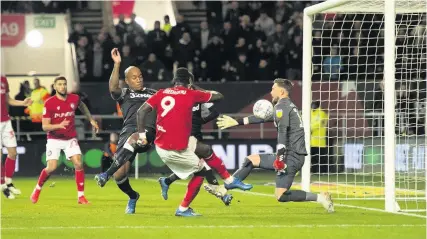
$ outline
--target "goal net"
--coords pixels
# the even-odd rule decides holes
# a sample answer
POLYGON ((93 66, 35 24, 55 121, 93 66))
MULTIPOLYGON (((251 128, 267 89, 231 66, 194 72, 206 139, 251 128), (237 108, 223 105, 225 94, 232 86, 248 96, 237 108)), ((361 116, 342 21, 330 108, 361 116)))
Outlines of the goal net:
POLYGON ((427 6, 425 0, 396 0, 394 6, 394 20, 395 35, 391 42, 394 47, 384 44, 390 36, 385 30, 386 24, 385 11, 387 7, 384 0, 354 1, 336 1, 332 0, 306 8, 304 23, 304 67, 311 66, 304 70, 303 97, 303 116, 305 120, 305 126, 311 128, 310 143, 311 155, 305 162, 311 161, 310 174, 303 171, 303 184, 309 180, 311 191, 330 191, 337 200, 372 200, 362 204, 366 206, 384 208, 384 201, 389 194, 395 205, 393 211, 401 211, 425 214, 426 210, 426 163, 427 159, 426 114, 426 73, 427 51, 426 12, 427 6), (386 109, 385 92, 387 88, 394 96, 394 105, 386 109), (394 155, 385 150, 388 141, 394 151, 394 155), (395 57, 388 66, 387 59, 390 55, 395 57), (386 184, 393 181, 392 192, 386 184), (392 168, 393 175, 386 173, 387 168, 392 168), (394 159, 394 166, 388 158, 391 154, 394 159), (387 125, 386 121, 393 122, 390 118, 394 118, 394 123, 387 125))

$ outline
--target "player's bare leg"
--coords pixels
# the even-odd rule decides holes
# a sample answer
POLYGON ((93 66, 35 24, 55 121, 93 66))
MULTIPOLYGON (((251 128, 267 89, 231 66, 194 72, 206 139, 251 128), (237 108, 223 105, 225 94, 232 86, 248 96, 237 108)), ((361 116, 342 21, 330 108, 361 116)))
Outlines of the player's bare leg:
POLYGON ((125 210, 126 215, 127 214, 135 214, 136 204, 140 196, 138 192, 134 191, 130 184, 128 176, 128 173, 131 168, 131 163, 132 162, 128 161, 122 167, 117 170, 113 176, 119 189, 129 197, 129 200, 125 210))
POLYGON ((83 165, 80 154, 78 154, 70 157, 70 162, 71 160, 73 164, 75 169, 75 179, 77 187, 78 199, 78 203, 81 204, 89 204, 88 200, 85 197, 84 193, 84 189, 85 175, 83 165))
MULTIPOLYGON (((214 175, 212 170, 206 165, 205 166, 206 170, 207 169, 205 177, 208 183, 204 185, 205 190, 207 191, 218 198, 227 206, 229 206, 233 198, 232 194, 227 194, 227 191, 223 185, 219 185, 218 181, 214 175)), ((180 179, 179 178, 176 174, 172 173, 170 176, 166 177, 162 177, 158 180, 160 184, 162 197, 166 200, 168 199, 168 191, 171 184, 176 181, 180 179)))
POLYGON ((276 199, 280 202, 298 202, 315 201, 319 203, 330 213, 334 212, 334 206, 331 197, 332 196, 328 193, 315 194, 310 192, 306 192, 302 190, 289 190, 285 188, 277 188, 275 189, 275 193, 276 199))
POLYGON ((4 169, 5 167, 5 175, 4 173, 6 187, 10 190, 9 191, 15 195, 20 195, 21 193, 20 189, 15 188, 12 182, 12 178, 14 174, 17 154, 16 147, 7 147, 8 154, 6 159, 5 162, 4 169))
POLYGON ((196 147, 195 153, 199 158, 203 158, 208 166, 216 171, 224 181, 224 185, 227 190, 238 188, 242 190, 250 190, 253 186, 249 184, 245 184, 238 178, 231 176, 227 170, 222 160, 215 154, 210 146, 198 141, 196 147))
POLYGON ((39 199, 40 194, 43 186, 50 176, 56 169, 58 165, 58 160, 47 160, 47 166, 41 172, 38 181, 34 190, 30 197, 30 199, 33 203, 37 203, 39 199))

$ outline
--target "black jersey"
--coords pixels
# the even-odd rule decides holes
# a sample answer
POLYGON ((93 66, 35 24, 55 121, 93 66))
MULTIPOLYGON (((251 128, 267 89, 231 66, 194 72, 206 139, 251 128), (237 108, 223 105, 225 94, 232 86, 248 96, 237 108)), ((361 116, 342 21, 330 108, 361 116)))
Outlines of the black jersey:
POLYGON ((293 103, 289 98, 284 98, 279 100, 277 104, 274 107, 275 114, 274 115, 274 123, 278 130, 278 144, 282 144, 286 146, 288 150, 289 150, 301 155, 307 155, 306 147, 305 142, 305 135, 302 120, 297 107, 293 103))
MULTIPOLYGON (((112 94, 112 98, 116 100, 119 104, 122 112, 124 121, 123 124, 123 128, 132 127, 137 127, 137 112, 141 105, 145 103, 148 99, 156 93, 156 90, 148 88, 144 88, 143 90, 138 91, 134 91, 128 88, 122 88, 121 95, 116 95, 112 94)), ((147 128, 156 129, 155 124, 156 126, 156 113, 157 112, 153 111, 148 114, 148 118, 145 127, 147 128)))
POLYGON ((204 118, 210 114, 210 109, 213 105, 213 103, 205 103, 201 104, 198 104, 194 106, 193 105, 192 114, 192 126, 191 135, 196 136, 197 136, 201 135, 201 131, 202 127, 205 122, 204 118))

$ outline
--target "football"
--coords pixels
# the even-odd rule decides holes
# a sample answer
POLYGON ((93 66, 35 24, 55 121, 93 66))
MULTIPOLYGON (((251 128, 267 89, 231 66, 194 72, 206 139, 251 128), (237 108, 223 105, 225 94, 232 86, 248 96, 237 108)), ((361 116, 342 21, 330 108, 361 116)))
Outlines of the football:
POLYGON ((263 99, 261 100, 259 100, 254 104, 253 109, 253 114, 257 117, 265 120, 270 119, 273 115, 273 106, 271 102, 267 100, 263 99))

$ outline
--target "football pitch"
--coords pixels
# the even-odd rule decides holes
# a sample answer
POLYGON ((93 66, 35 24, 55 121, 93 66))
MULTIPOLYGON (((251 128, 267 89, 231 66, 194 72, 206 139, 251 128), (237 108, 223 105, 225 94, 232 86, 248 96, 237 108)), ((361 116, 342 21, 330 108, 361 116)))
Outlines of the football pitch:
POLYGON ((74 177, 54 175, 46 184, 36 205, 31 203, 29 197, 36 183, 37 178, 18 178, 14 181, 23 193, 14 200, 7 200, 2 195, 1 210, 1 238, 7 239, 18 238, 62 238, 66 239, 89 238, 145 238, 184 238, 243 238, 313 238, 317 239, 328 238, 426 238, 426 219, 421 216, 416 217, 382 212, 384 201, 343 201, 335 200, 335 213, 329 214, 317 203, 279 203, 273 198, 274 186, 268 183, 274 180, 274 174, 270 177, 266 176, 249 178, 248 182, 253 183, 255 187, 249 192, 231 191, 234 197, 231 205, 227 207, 218 199, 202 190, 191 206, 203 217, 191 218, 178 218, 173 215, 186 190, 186 182, 182 181, 174 183, 169 190, 169 199, 165 202, 160 194, 160 188, 157 181, 157 176, 149 176, 131 180, 134 189, 142 195, 137 205, 136 215, 124 215, 127 198, 111 181, 103 188, 99 188, 93 180, 93 175, 86 175, 85 194, 91 205, 78 205, 74 177), (375 208, 370 211, 365 208, 375 208))

